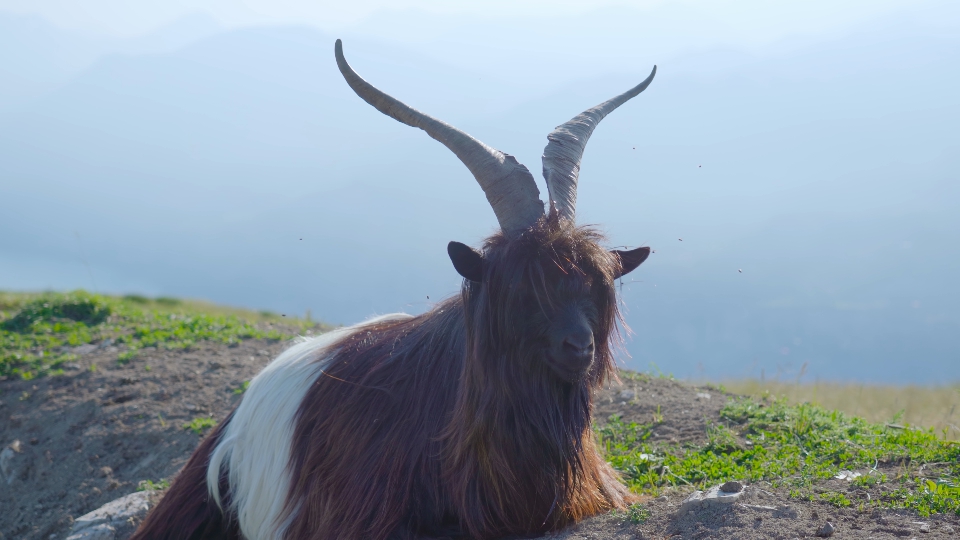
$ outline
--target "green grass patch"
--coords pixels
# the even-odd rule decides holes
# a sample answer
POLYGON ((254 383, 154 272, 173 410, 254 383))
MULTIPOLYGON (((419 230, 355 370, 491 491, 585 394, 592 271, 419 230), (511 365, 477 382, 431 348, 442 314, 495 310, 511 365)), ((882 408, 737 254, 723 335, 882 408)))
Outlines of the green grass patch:
POLYGON ((191 422, 183 424, 182 429, 189 429, 195 432, 196 434, 201 435, 205 429, 214 427, 217 425, 217 421, 212 418, 208 418, 196 417, 191 422))
POLYGON ((318 324, 291 317, 267 316, 249 311, 220 307, 204 303, 166 298, 150 299, 136 295, 113 297, 76 291, 68 293, 0 293, 0 376, 12 376, 27 380, 40 376, 62 373, 60 365, 76 358, 71 351, 74 346, 109 341, 126 349, 117 356, 121 365, 136 358, 138 349, 149 347, 172 349, 187 349, 203 341, 237 344, 244 339, 264 339, 283 340, 308 330, 323 330, 318 324), (273 323, 279 323, 284 330, 274 328, 273 323))
POLYGON ((960 513, 960 444, 930 430, 892 428, 807 404, 790 405, 784 400, 765 402, 749 399, 733 399, 721 411, 722 424, 709 426, 707 443, 700 446, 654 445, 648 441, 652 426, 626 423, 615 417, 596 430, 598 442, 606 457, 634 491, 657 494, 665 487, 687 485, 702 489, 730 479, 753 481, 764 480, 791 489, 791 496, 810 500, 817 499, 839 507, 852 505, 846 494, 831 492, 814 495, 810 489, 817 480, 829 479, 842 470, 865 470, 864 475, 856 480, 856 485, 867 488, 883 483, 891 489, 868 503, 884 507, 912 509, 924 517, 933 513, 960 513), (936 464, 940 472, 936 482, 920 476, 923 464, 936 464), (888 479, 875 468, 889 469, 892 465, 897 472, 894 478, 888 479))
POLYGON ((152 480, 147 479, 139 482, 137 487, 137 491, 155 491, 165 489, 169 487, 170 485, 169 481, 165 479, 162 479, 157 482, 153 482, 152 480))

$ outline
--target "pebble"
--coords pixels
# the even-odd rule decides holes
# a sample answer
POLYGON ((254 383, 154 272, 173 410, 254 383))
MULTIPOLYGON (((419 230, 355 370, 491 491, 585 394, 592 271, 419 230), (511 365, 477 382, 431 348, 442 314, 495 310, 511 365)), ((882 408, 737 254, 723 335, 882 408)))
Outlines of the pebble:
POLYGON ((681 514, 688 511, 692 511, 705 508, 729 505, 737 501, 742 493, 742 489, 738 492, 729 492, 721 491, 721 486, 716 486, 704 492, 702 491, 697 491, 688 496, 681 505, 679 512, 681 514))
POLYGON ((924 523, 919 527, 920 532, 927 533, 929 533, 931 529, 930 530, 930 526, 928 523, 924 523))
POLYGON ((654 499, 655 501, 660 502, 666 502, 668 501, 668 497, 666 495, 662 495, 654 499))
POLYGON ((620 399, 626 400, 630 400, 634 398, 635 397, 635 393, 633 391, 629 390, 622 390, 618 395, 620 399))
POLYGON ((710 400, 712 396, 708 393, 697 392, 699 393, 696 393, 696 397, 697 399, 710 400))
POLYGON ((832 536, 836 530, 832 523, 828 521, 824 523, 824 525, 819 528, 816 533, 816 536, 820 537, 824 537, 824 538, 832 536))

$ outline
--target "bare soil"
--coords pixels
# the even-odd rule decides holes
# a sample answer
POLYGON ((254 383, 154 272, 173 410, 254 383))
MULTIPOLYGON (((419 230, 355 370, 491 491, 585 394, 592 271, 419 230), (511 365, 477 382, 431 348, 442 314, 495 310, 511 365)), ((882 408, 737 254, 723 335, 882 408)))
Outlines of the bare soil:
MULTIPOLYGON (((172 479, 203 437, 183 426, 196 418, 223 419, 241 398, 236 391, 288 344, 251 339, 235 347, 205 342, 188 352, 145 349, 125 366, 117 363, 118 348, 109 347, 84 354, 64 375, 29 381, 0 379, 0 448, 17 447, 8 462, 8 479, 0 481, 0 539, 32 539, 65 538, 74 519, 134 490, 142 480, 172 479)), ((678 508, 691 489, 668 491, 665 497, 645 502, 652 515, 639 525, 622 514, 600 516, 549 537, 557 540, 667 538, 749 538, 810 538, 828 520, 836 527, 835 538, 960 538, 960 519, 951 515, 925 519, 906 513, 837 509, 825 503, 789 500, 785 491, 762 484, 749 485, 738 503, 726 509, 679 515, 678 508)), ((711 388, 699 388, 669 380, 624 378, 624 383, 605 389, 596 397, 596 420, 601 422, 618 413, 625 421, 650 424, 655 413, 663 418, 651 436, 654 441, 698 444, 706 439, 706 424, 718 421, 718 412, 729 397, 711 388)), ((848 489, 840 479, 822 489, 848 489)), ((851 500, 864 494, 850 493, 851 500)))

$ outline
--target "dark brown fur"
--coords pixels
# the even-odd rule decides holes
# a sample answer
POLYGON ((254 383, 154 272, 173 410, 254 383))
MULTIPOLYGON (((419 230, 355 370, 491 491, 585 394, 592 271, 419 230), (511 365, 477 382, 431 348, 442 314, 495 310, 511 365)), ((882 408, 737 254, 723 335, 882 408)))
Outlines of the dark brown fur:
POLYGON ((590 230, 545 221, 512 242, 497 234, 485 243, 484 283, 466 282, 460 297, 447 300, 426 314, 408 320, 390 321, 367 327, 341 341, 334 359, 301 403, 295 435, 292 486, 287 510, 296 514, 286 536, 292 539, 396 539, 420 537, 491 538, 537 535, 627 504, 634 500, 596 450, 590 426, 591 392, 615 371, 610 349, 618 318, 613 282, 619 262, 598 244, 601 238, 590 230), (573 303, 589 314, 597 346, 594 362, 581 379, 570 384, 557 377, 543 361, 544 337, 552 311, 573 303))

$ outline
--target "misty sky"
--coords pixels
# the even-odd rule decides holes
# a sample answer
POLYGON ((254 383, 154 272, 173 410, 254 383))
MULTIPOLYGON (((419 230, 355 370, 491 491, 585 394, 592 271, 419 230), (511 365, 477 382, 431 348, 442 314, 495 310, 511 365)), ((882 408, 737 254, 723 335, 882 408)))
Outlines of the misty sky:
POLYGON ((333 64, 333 40, 343 37, 347 57, 363 78, 517 158, 539 177, 540 154, 552 127, 638 83, 656 63, 659 74, 649 89, 604 120, 588 144, 580 177, 578 219, 607 231, 611 246, 651 245, 657 252, 621 285, 630 334, 622 360, 631 368, 657 367, 683 377, 779 376, 791 381, 805 364, 807 378, 926 383, 960 380, 960 183, 958 173, 960 105, 955 96, 960 77, 960 3, 944 1, 754 2, 448 2, 166 1, 0 1, 0 174, 0 290, 83 289, 192 297, 350 324, 377 313, 424 310, 460 285, 444 251, 449 239, 478 245, 497 223, 477 184, 455 157, 426 135, 377 113, 350 92, 333 64))

